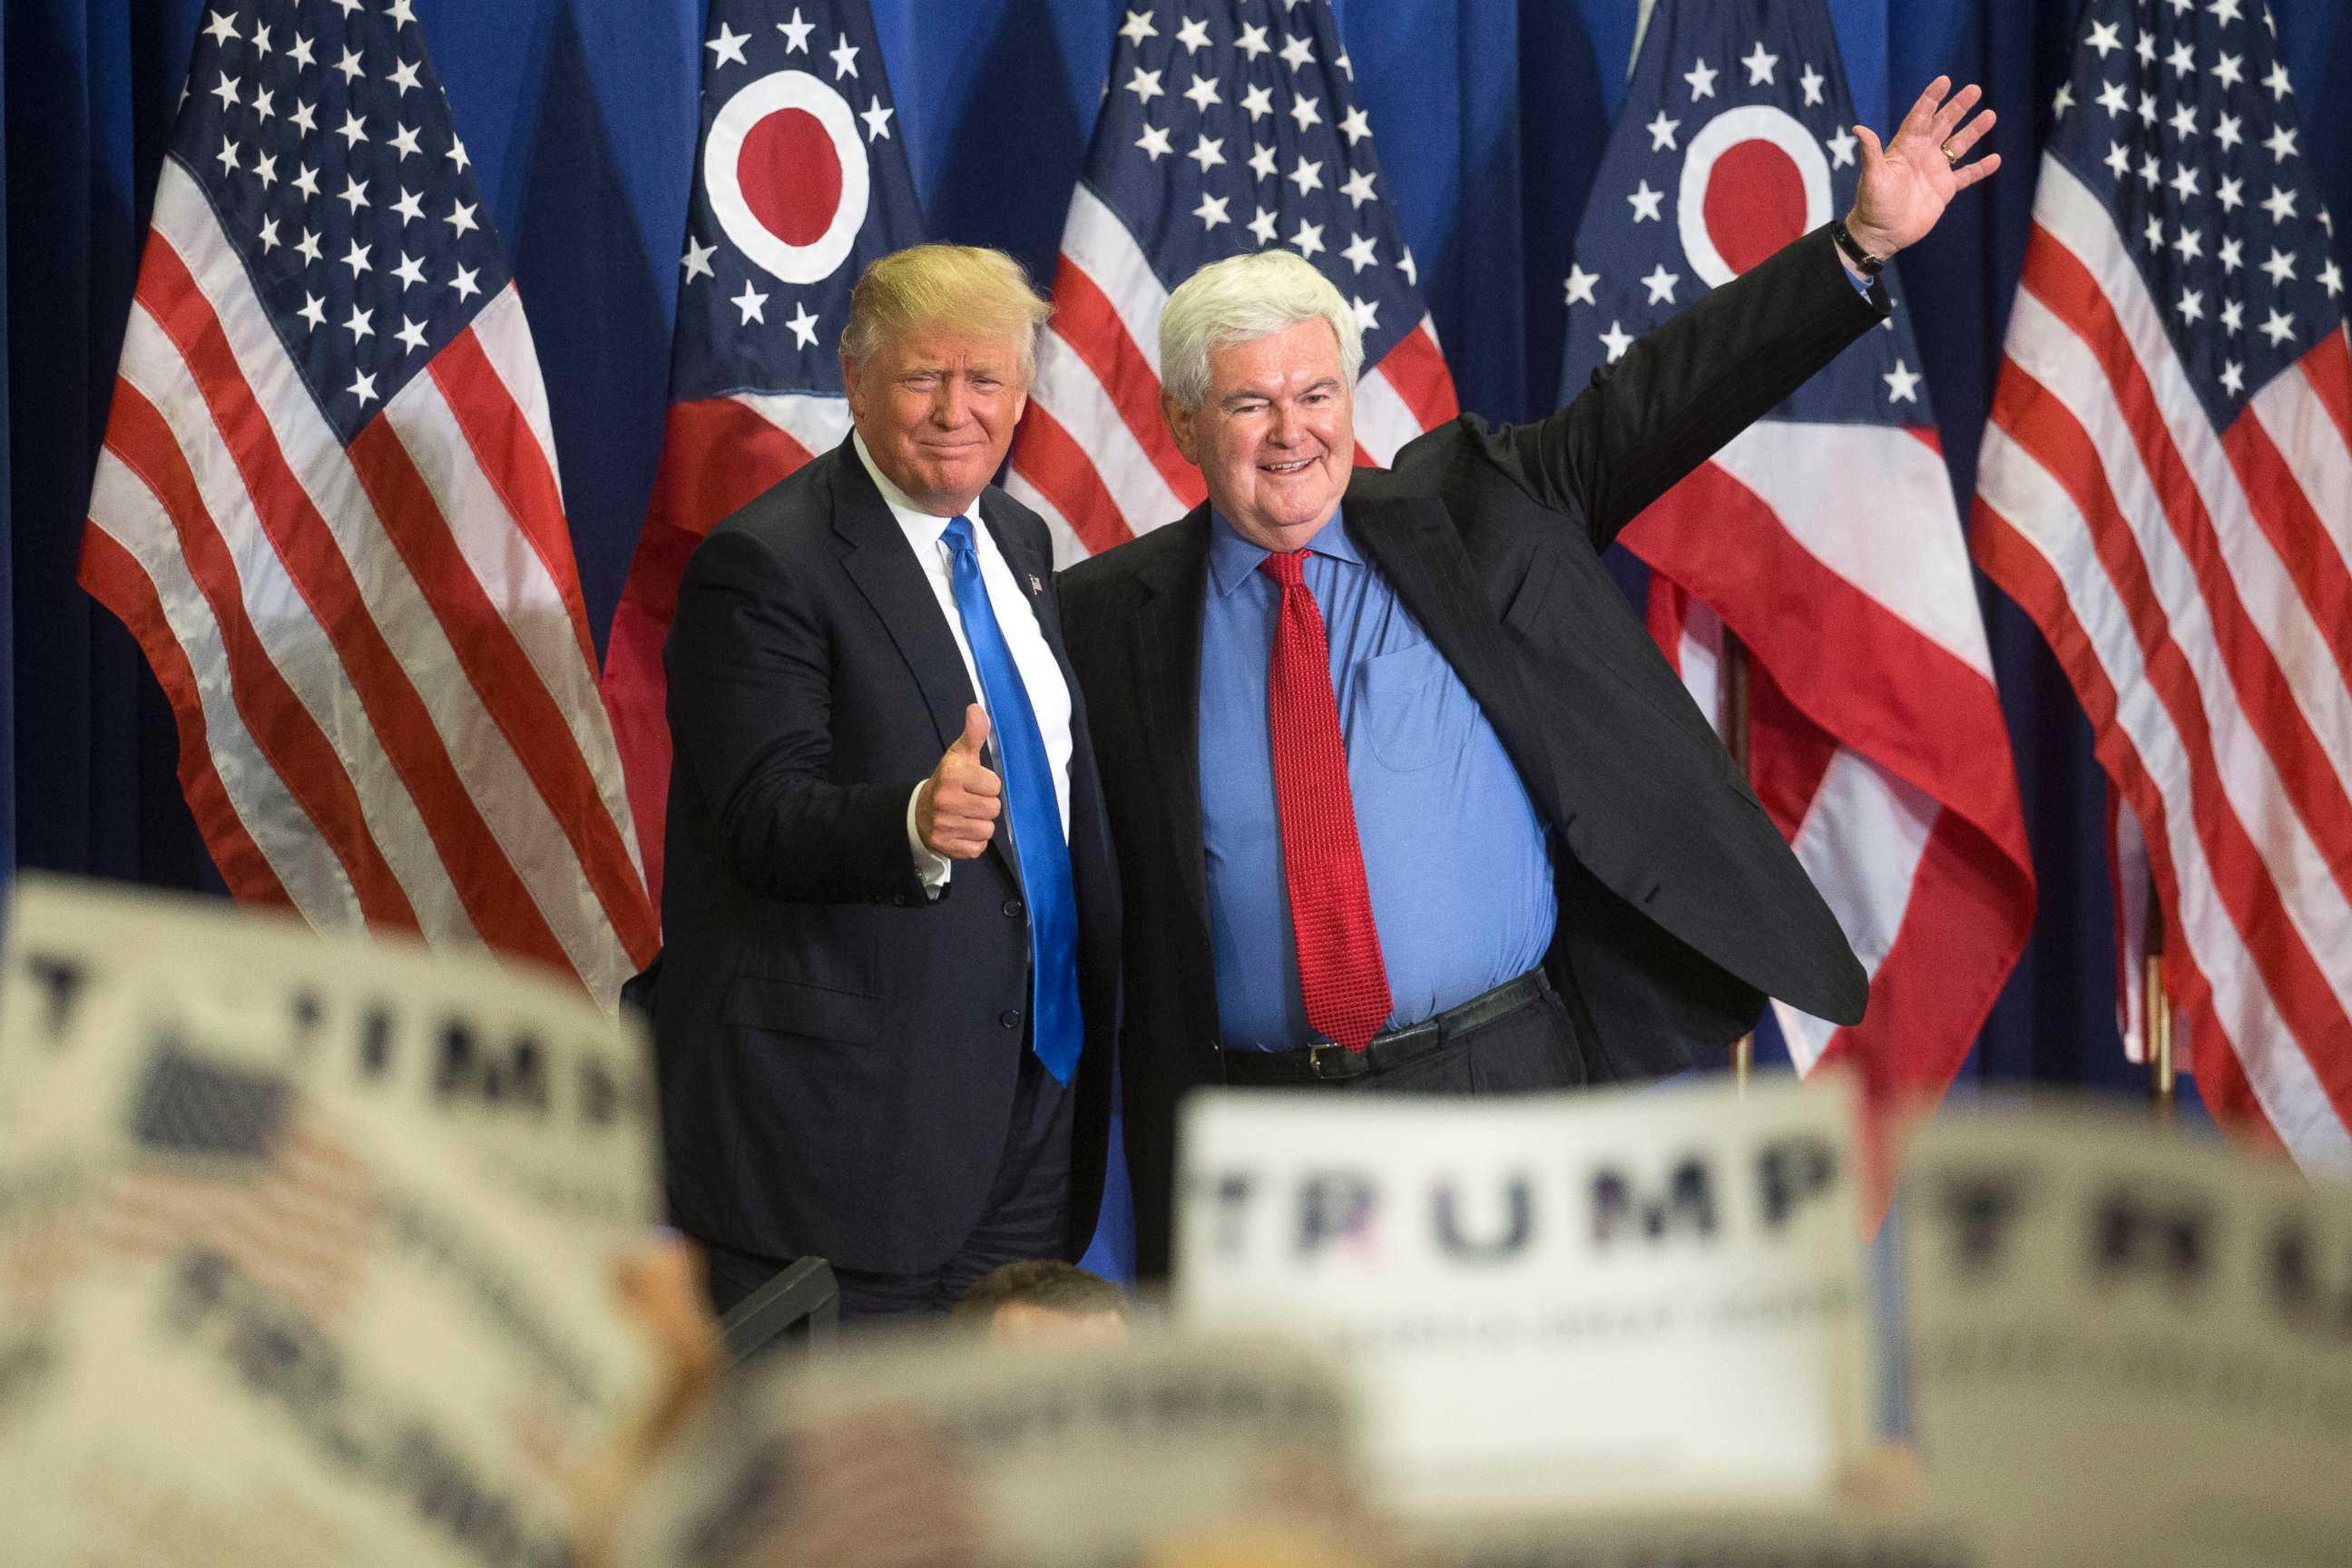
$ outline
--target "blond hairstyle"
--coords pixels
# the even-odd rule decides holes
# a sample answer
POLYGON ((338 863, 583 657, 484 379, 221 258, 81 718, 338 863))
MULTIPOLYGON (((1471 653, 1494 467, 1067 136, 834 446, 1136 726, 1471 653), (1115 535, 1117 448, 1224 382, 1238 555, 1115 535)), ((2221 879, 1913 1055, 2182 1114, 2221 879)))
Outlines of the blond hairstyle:
POLYGON ((1015 340, 1021 380, 1024 385, 1034 377, 1035 333, 1052 313, 1053 306, 1035 293, 1022 265, 1007 255, 991 248, 925 243, 886 255, 869 264, 853 289, 849 318, 840 339, 839 353, 845 359, 865 360, 890 341, 928 329, 981 337, 1012 335, 1015 340))
POLYGON ((1285 249, 1236 255, 1201 268, 1171 294, 1160 317, 1159 331, 1162 387, 1179 409, 1198 410, 1208 395, 1211 379, 1209 358, 1213 353, 1271 336, 1307 321, 1328 321, 1337 339, 1344 378, 1352 386, 1362 365, 1362 331, 1353 309, 1328 280, 1305 258, 1285 249))

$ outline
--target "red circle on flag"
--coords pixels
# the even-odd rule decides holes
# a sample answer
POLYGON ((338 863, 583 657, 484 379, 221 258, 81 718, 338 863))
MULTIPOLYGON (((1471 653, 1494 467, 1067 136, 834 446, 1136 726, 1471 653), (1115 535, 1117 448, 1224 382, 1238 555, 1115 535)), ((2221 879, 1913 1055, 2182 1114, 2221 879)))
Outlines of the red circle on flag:
POLYGON ((1739 142, 1719 154, 1709 172, 1704 202, 1705 224, 1719 255, 1736 275, 1745 272, 1806 232, 1807 195, 1803 174, 1787 152, 1771 141, 1758 138, 1739 142))
POLYGON ((705 135, 701 157, 703 186, 711 212, 730 241, 753 264, 787 284, 813 284, 833 276, 850 258, 868 213, 872 168, 851 105, 838 91, 811 73, 788 68, 754 80, 736 90, 714 115, 705 135))
POLYGON ((1818 140, 1795 116, 1768 104, 1731 107, 1705 122, 1689 140, 1677 183, 1675 222, 1685 254, 1704 284, 1711 289, 1731 281, 1789 242, 1828 222, 1832 215, 1831 165, 1818 140))
POLYGON ((763 117, 746 133, 736 168, 743 200, 761 226, 788 246, 811 246, 827 232, 838 208, 844 184, 843 171, 829 132, 814 115, 799 108, 783 108, 763 117))

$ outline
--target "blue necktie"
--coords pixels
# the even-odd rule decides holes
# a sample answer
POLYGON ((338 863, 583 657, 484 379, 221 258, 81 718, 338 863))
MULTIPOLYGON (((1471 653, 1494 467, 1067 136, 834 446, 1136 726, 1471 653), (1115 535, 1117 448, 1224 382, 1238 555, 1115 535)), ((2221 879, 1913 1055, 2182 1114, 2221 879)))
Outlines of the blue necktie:
POLYGON ((952 592, 992 721, 1012 832, 1021 870, 1032 939, 1032 1046, 1038 1058, 1059 1083, 1068 1085, 1080 1054, 1084 1034, 1076 973, 1076 910, 1072 869, 1050 763, 1031 702, 993 611, 982 574, 970 518, 952 518, 943 534, 950 552, 952 592))

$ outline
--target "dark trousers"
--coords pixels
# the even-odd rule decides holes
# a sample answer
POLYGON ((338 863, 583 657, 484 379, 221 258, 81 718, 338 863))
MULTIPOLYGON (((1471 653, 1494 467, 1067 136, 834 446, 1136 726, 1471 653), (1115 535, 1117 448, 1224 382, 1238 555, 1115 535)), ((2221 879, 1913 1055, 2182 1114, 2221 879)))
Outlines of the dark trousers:
MULTIPOLYGON (((1474 1096, 1519 1093, 1577 1087, 1606 1080, 1609 1075, 1588 1063, 1565 1002, 1548 987, 1529 1002, 1508 1014, 1451 1038, 1434 1051, 1389 1070, 1339 1080, 1310 1080, 1279 1086, 1313 1090, 1474 1096)), ((1225 1053, 1231 1083, 1248 1081, 1236 1060, 1247 1053, 1225 1053)))
MULTIPOLYGON (((1008 1262, 1060 1257, 1066 1230, 1074 1095, 1047 1073, 1033 1053, 1024 1053, 1003 1156, 980 1218, 957 1252, 934 1270, 910 1275, 877 1274, 835 1268, 843 1320, 948 1311, 981 1276, 1008 1262)), ((709 1293, 714 1310, 723 1315, 782 1269, 790 1260, 765 1258, 698 1238, 706 1254, 709 1293)))

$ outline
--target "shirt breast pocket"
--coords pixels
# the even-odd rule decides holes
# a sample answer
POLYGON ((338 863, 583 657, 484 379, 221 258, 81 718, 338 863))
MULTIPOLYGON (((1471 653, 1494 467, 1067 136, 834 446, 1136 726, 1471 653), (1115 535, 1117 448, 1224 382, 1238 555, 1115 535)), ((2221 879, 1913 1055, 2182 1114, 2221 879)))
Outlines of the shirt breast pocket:
POLYGON ((1362 684, 1361 714, 1374 758, 1392 772, 1412 772, 1444 763, 1459 754, 1470 737, 1474 716, 1470 696, 1434 645, 1426 641, 1368 658, 1359 668, 1362 684))

